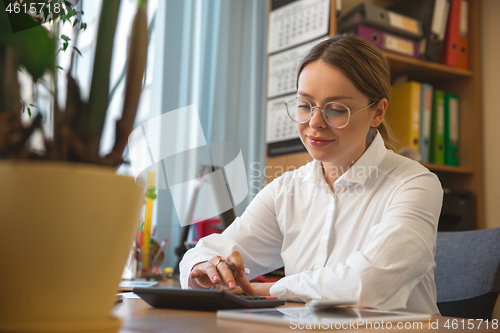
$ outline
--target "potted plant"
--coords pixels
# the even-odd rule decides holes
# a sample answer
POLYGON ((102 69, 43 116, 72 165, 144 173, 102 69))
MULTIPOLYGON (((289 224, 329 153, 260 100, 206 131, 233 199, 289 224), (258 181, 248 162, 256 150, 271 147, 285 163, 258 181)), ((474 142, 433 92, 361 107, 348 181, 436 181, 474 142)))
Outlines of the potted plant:
MULTIPOLYGON (((102 1, 89 101, 82 99, 77 82, 67 69, 67 97, 63 109, 54 101, 54 137, 45 140, 44 153, 30 151, 26 144, 35 130, 41 126, 42 117, 39 112, 26 127, 21 122, 21 113, 30 111, 30 105, 23 105, 19 92, 18 71, 29 73, 35 82, 48 70, 56 77, 56 37, 36 21, 33 28, 14 31, 31 19, 25 11, 41 1, 0 2, 0 233, 5 238, 0 244, 1 261, 0 290, 4 306, 0 314, 0 331, 56 331, 89 330, 116 331, 121 324, 111 314, 117 288, 137 227, 140 211, 144 201, 144 191, 134 183, 133 178, 116 175, 114 169, 123 162, 122 155, 132 128, 140 96, 147 55, 148 38, 145 0, 139 1, 130 39, 124 105, 121 119, 117 121, 115 142, 112 152, 105 156, 98 156, 99 144, 108 106, 109 76, 115 28, 120 4, 119 0, 102 1), (27 14, 18 16, 17 27, 12 26, 14 14, 27 14)), ((53 0, 45 2, 44 12, 49 21, 67 20, 76 25, 76 10, 67 1, 53 0), (55 12, 56 6, 62 9, 58 16, 55 12)))

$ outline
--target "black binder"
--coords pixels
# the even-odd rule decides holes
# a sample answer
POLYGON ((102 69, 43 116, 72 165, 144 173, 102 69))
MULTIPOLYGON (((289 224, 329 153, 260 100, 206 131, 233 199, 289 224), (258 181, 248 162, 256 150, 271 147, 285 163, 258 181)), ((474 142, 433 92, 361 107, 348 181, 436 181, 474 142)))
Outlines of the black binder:
POLYGON ((366 3, 362 3, 356 7, 340 19, 338 23, 338 28, 339 32, 345 32, 361 24, 380 29, 413 39, 418 40, 423 37, 423 31, 421 23, 418 19, 413 18, 408 15, 403 15, 394 11, 388 10, 382 7, 366 3))
POLYGON ((419 48, 419 57, 422 59, 435 62, 440 62, 441 56, 448 18, 450 5, 450 0, 402 0, 387 8, 393 11, 416 19, 421 21, 422 25, 424 38, 421 40, 419 48))

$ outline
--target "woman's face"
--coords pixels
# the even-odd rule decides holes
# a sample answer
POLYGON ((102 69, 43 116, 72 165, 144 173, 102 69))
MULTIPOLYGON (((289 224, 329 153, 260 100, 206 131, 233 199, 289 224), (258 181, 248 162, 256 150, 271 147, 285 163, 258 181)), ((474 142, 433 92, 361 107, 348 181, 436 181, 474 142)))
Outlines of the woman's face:
MULTIPOLYGON (((376 127, 382 122, 387 102, 383 98, 380 102, 351 116, 348 125, 340 129, 335 129, 327 124, 320 109, 313 109, 314 113, 309 122, 297 125, 301 140, 313 158, 329 165, 341 167, 350 166, 363 154, 367 147, 366 137, 370 127, 376 127)), ((320 59, 305 66, 299 77, 297 96, 310 102, 312 106, 322 107, 329 102, 338 102, 344 104, 353 112, 363 108, 370 103, 368 97, 361 93, 347 77, 335 67, 327 64, 320 59)))

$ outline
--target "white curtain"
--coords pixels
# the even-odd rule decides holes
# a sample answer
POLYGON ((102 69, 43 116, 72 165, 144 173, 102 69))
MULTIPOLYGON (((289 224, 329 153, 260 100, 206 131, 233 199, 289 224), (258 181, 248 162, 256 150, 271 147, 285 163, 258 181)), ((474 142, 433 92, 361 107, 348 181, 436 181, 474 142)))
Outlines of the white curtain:
MULTIPOLYGON (((151 104, 152 110, 150 117, 193 104, 197 107, 206 142, 229 142, 237 145, 241 150, 245 164, 249 193, 245 200, 235 208, 236 216, 240 215, 254 196, 264 186, 262 172, 265 160, 265 102, 267 24, 268 1, 264 0, 168 0, 159 2, 156 21, 156 44, 151 104)), ((177 260, 174 251, 178 245, 181 229, 169 190, 159 190, 156 202, 156 229, 158 239, 168 238, 167 259, 163 262, 163 266, 174 266, 177 260)), ((193 179, 197 174, 184 165, 178 165, 179 169, 190 171, 185 177, 193 179)), ((161 144, 172 144, 163 140, 161 144)))

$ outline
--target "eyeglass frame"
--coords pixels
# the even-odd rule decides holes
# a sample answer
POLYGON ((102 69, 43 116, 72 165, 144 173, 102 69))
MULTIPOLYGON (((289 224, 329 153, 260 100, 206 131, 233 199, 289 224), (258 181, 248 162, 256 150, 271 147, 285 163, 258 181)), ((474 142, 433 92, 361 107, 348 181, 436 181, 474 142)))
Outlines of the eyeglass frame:
POLYGON ((364 107, 354 112, 351 112, 350 108, 344 104, 339 102, 329 102, 324 104, 323 107, 313 106, 308 100, 298 97, 296 97, 284 103, 287 113, 290 119, 296 123, 303 124, 308 122, 312 119, 313 115, 313 109, 316 108, 321 110, 323 117, 325 121, 329 126, 337 129, 341 129, 346 127, 350 121, 351 115, 355 115, 361 111, 370 107, 377 103, 379 101, 375 101, 364 107), (333 126, 326 117, 324 110, 325 106, 329 104, 338 104, 346 108, 349 113, 349 116, 346 124, 340 127, 333 126), (288 110, 288 103, 294 100, 301 100, 305 101, 309 104, 311 108, 310 115, 309 119, 303 122, 299 122, 293 119, 290 114, 288 110))

